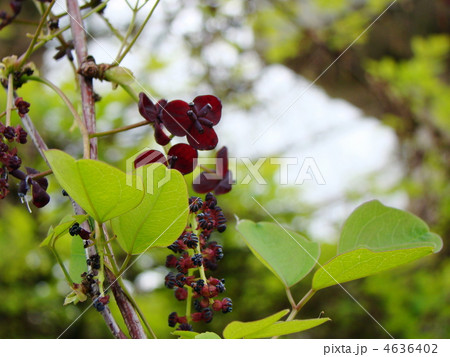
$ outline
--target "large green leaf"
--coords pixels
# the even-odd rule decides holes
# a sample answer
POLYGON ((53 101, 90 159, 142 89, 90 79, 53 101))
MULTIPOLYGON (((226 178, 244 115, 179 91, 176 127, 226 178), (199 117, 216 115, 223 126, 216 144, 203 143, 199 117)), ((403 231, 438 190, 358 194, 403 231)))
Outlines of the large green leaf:
POLYGON ((313 328, 331 320, 328 318, 319 318, 317 319, 299 320, 285 321, 281 322, 277 322, 267 327, 252 334, 246 336, 247 339, 265 338, 290 334, 299 332, 307 330, 313 328))
POLYGON ((69 263, 69 274, 72 279, 74 283, 80 283, 82 279, 81 276, 87 269, 86 256, 85 251, 83 245, 83 240, 78 237, 73 237, 71 243, 71 253, 69 263))
POLYGON ((442 240, 438 235, 431 233, 427 225, 421 220, 410 213, 382 205, 379 201, 370 201, 357 208, 350 216, 344 225, 339 244, 339 255, 317 270, 314 276, 312 286, 315 290, 368 276, 411 262, 429 254, 439 251, 442 247, 442 240))
POLYGON ((320 254, 319 244, 311 241, 297 233, 288 231, 276 224, 265 222, 255 223, 248 220, 243 220, 238 223, 237 228, 244 238, 245 241, 257 258, 264 264, 282 281, 285 286, 289 287, 297 283, 303 278, 313 269, 320 254))
POLYGON ((61 186, 86 212, 96 220, 101 223, 107 221, 128 211, 137 206, 143 200, 144 192, 127 183, 127 175, 123 172, 116 168, 100 161, 84 159, 80 160, 76 160, 68 154, 58 150, 49 150, 45 152, 46 157, 49 162, 55 176, 61 186))
POLYGON ((186 184, 182 175, 176 170, 168 170, 163 164, 151 164, 143 167, 144 176, 143 180, 146 191, 145 196, 140 205, 128 212, 112 220, 112 226, 115 233, 122 248, 129 254, 138 254, 143 252, 151 247, 164 247, 169 245, 178 238, 185 228, 189 212, 188 205, 188 194, 186 184))
POLYGON ((317 290, 340 283, 358 279, 400 266, 413 261, 429 254, 433 251, 433 247, 423 247, 419 248, 406 249, 383 252, 374 252, 364 248, 355 250, 350 252, 339 255, 326 264, 315 273, 312 284, 312 289, 317 290))
POLYGON ((199 333, 192 331, 187 331, 177 330, 170 333, 173 335, 175 335, 180 337, 180 339, 194 339, 199 333))
POLYGON ((227 325, 223 332, 223 336, 227 339, 235 339, 244 338, 268 327, 276 322, 288 313, 290 310, 286 309, 260 320, 250 322, 246 322, 234 321, 227 325))
POLYGON ((203 332, 205 333, 201 333, 195 336, 195 339, 221 339, 221 337, 215 333, 213 332, 203 332))
POLYGON ((397 209, 385 206, 375 199, 363 204, 354 211, 347 220, 344 225, 339 242, 338 253, 344 253, 359 248, 367 248, 373 251, 382 251, 406 248, 433 246, 435 252, 439 251, 442 247, 442 241, 439 236, 431 232, 426 223, 411 213, 397 209))

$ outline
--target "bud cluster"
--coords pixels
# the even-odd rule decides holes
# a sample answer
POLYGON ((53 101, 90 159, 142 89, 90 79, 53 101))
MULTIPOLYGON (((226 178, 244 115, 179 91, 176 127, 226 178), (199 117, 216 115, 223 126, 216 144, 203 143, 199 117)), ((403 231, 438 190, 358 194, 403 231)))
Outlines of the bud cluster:
POLYGON ((218 295, 225 291, 225 281, 211 276, 207 279, 205 272, 216 270, 218 263, 224 256, 222 246, 214 241, 208 241, 214 231, 221 233, 226 230, 226 220, 221 208, 217 204, 217 200, 212 193, 207 193, 204 201, 198 197, 191 197, 189 201, 192 223, 188 225, 180 237, 167 248, 179 256, 171 254, 167 256, 166 267, 175 268, 177 272, 169 272, 165 278, 165 287, 174 290, 175 298, 180 301, 187 300, 188 305, 192 299, 195 312, 187 316, 178 316, 177 312, 172 312, 169 316, 168 322, 170 327, 178 326, 177 330, 192 330, 191 322, 198 322, 202 321, 208 323, 212 321, 214 311, 220 311, 227 313, 232 311, 232 301, 228 298, 219 299, 218 295), (197 277, 195 271, 199 273, 197 277))
MULTIPOLYGON (((9 192, 9 176, 12 176, 20 180, 18 194, 23 202, 27 193, 30 189, 32 192, 32 202, 36 207, 40 208, 44 206, 50 201, 50 197, 47 193, 48 182, 45 177, 34 179, 33 177, 40 173, 32 168, 26 167, 26 172, 19 170, 22 164, 22 160, 18 155, 18 151, 17 147, 12 147, 11 143, 16 142, 24 145, 27 141, 27 133, 19 124, 15 127, 11 126, 6 126, 0 122, 0 199, 5 198, 9 192)), ((19 115, 28 111, 29 104, 18 98, 16 105, 19 111, 19 115)))

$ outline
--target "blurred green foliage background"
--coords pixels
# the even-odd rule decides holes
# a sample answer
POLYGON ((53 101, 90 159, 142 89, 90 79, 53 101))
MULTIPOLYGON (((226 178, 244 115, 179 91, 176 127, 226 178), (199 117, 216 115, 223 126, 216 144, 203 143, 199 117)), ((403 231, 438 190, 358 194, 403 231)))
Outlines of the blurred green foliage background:
MULTIPOLYGON (((402 166, 402 180, 388 189, 373 188, 373 193, 394 194, 399 191, 407 192, 410 210, 426 221, 444 240, 444 249, 438 254, 406 267, 347 284, 346 288, 395 338, 450 338, 450 267, 448 243, 450 236, 450 153, 449 20, 450 6, 447 0, 396 2, 317 82, 331 96, 345 99, 394 129, 399 143, 399 156, 402 166)), ((264 65, 279 63, 313 81, 392 2, 384 0, 338 1, 251 0, 233 1, 240 9, 239 15, 229 13, 222 4, 229 1, 185 1, 196 9, 202 18, 202 29, 185 36, 184 41, 192 56, 206 68, 191 87, 207 83, 211 91, 229 103, 247 109, 256 104, 252 92, 252 81, 239 66, 224 70, 219 77, 213 64, 202 60, 202 46, 224 40, 234 46, 240 54, 255 53, 264 65), (252 48, 244 48, 227 35, 227 30, 244 26, 251 30, 254 41, 252 48), (307 22, 312 13, 317 21, 307 22), (210 26, 211 19, 221 26, 210 26)), ((51 252, 38 247, 49 227, 71 212, 72 206, 62 195, 56 182, 50 178, 51 205, 30 214, 17 197, 14 186, 8 198, 0 202, 0 338, 56 338, 82 313, 84 313, 62 337, 69 338, 109 338, 109 333, 98 313, 84 304, 62 307, 68 288, 51 252)), ((306 206, 288 186, 279 186, 275 181, 274 168, 266 165, 263 169, 264 177, 273 179, 265 187, 236 185, 230 194, 220 197, 219 202, 229 220, 227 232, 214 238, 224 244, 225 257, 215 275, 226 278, 227 295, 233 299, 233 314, 217 316, 209 326, 198 325, 197 329, 221 332, 226 324, 234 320, 248 321, 264 317, 289 306, 281 284, 250 252, 234 229, 234 215, 256 221, 269 219, 249 197, 249 191, 260 203, 276 206, 279 221, 315 239, 305 228, 318 207, 306 206)), ((338 286, 319 292, 302 310, 301 318, 314 318, 322 314, 331 318, 331 322, 293 337, 304 338, 387 338, 385 332, 338 286)), ((77 157, 81 156, 81 138, 70 114, 56 94, 36 83, 27 83, 18 93, 32 104, 30 115, 50 147, 63 149, 77 157)), ((173 293, 161 286, 149 292, 139 290, 136 280, 145 272, 156 271, 161 282, 165 272, 164 263, 168 250, 159 249, 145 256, 127 272, 126 278, 158 336, 171 338, 166 316, 171 312, 184 310, 184 304, 173 299, 173 293)), ((144 128, 128 133, 102 138, 100 142, 100 158, 125 170, 125 159, 143 147, 152 145, 151 128, 144 128)), ((105 130, 140 120, 135 106, 125 92, 102 90, 102 99, 97 105, 99 127, 105 130)), ((0 32, 2 57, 13 53, 20 54, 26 46, 25 32, 33 32, 29 26, 19 31, 12 24, 0 32)), ((44 171, 46 166, 30 142, 20 150, 25 165, 44 171)), ((166 66, 156 53, 144 58, 146 62, 139 73, 156 73, 166 66)), ((161 8, 168 32, 182 9, 172 2, 161 8)), ((70 74, 61 87, 79 107, 79 99, 70 74)), ((43 73, 52 66, 44 52, 33 57, 43 73)), ((310 282, 308 277, 292 290, 297 301, 308 289, 310 282)), ((321 262, 327 261, 336 251, 333 244, 323 243, 321 262)), ((70 241, 60 241, 57 246, 65 260, 70 256, 70 241)), ((140 79, 154 94, 160 91, 146 80, 140 79)), ((23 16, 37 19, 31 7, 23 16)), ((346 201, 357 201, 360 195, 353 193, 346 201)), ((2 92, 0 100, 4 109, 6 97, 2 92)), ((336 228, 334 242, 340 233, 336 228)), ((2 9, 8 1, 1 1, 2 9)))

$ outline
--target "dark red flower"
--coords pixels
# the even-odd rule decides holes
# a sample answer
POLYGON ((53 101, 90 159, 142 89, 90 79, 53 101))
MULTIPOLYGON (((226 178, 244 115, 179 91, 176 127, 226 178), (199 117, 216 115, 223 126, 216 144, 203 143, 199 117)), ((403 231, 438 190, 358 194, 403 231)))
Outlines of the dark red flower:
POLYGON ((159 100, 155 105, 148 97, 145 93, 141 92, 139 95, 139 102, 138 106, 141 116, 152 124, 154 128, 155 134, 155 139, 158 144, 164 146, 168 144, 171 139, 164 132, 162 123, 161 118, 164 108, 167 104, 167 101, 164 99, 159 100))
POLYGON ((22 99, 22 97, 18 97, 15 101, 15 105, 17 108, 19 116, 23 117, 23 116, 29 112, 30 103, 27 102, 22 99))
POLYGON ((232 184, 232 174, 228 167, 228 156, 227 149, 228 148, 224 147, 218 151, 216 155, 217 160, 216 165, 216 171, 207 172, 203 172, 194 180, 193 185, 194 190, 199 193, 204 193, 213 192, 217 195, 224 194, 228 192, 232 189, 231 182, 232 184))
POLYGON ((216 97, 211 95, 197 96, 192 103, 187 103, 181 100, 175 100, 168 103, 164 108, 161 119, 167 130, 176 136, 187 136, 188 141, 191 146, 199 150, 211 150, 215 148, 218 142, 218 138, 213 128, 220 121, 222 106, 221 101, 216 97))
POLYGON ((176 169, 184 175, 192 172, 196 165, 196 160, 198 156, 197 150, 186 144, 181 143, 175 145, 168 150, 168 158, 167 160, 164 154, 157 150, 148 150, 139 155, 135 160, 134 164, 136 168, 152 163, 160 162, 172 169, 176 169))

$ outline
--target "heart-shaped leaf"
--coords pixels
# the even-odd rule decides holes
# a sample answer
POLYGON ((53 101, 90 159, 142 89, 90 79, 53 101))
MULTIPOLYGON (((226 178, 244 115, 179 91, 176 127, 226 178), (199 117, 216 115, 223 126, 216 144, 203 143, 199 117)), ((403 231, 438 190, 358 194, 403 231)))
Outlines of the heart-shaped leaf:
POLYGON ((290 310, 286 309, 260 320, 250 322, 246 322, 234 321, 227 325, 223 332, 223 336, 227 339, 235 339, 244 338, 266 328, 270 326, 286 315, 290 310))
POLYGON ((379 201, 370 201, 360 206, 353 212, 344 225, 339 244, 339 250, 340 254, 316 271, 313 280, 312 286, 314 290, 357 279, 378 273, 411 262, 429 254, 439 251, 442 247, 442 240, 438 235, 431 233, 428 227, 422 220, 407 212, 382 205, 379 201))
POLYGON ((378 273, 413 261, 432 253, 433 247, 423 247, 421 248, 404 249, 384 252, 374 252, 367 249, 358 249, 335 257, 316 272, 313 279, 312 287, 315 291, 329 286, 354 280, 378 273))
POLYGON ((373 200, 365 203, 360 206, 352 213, 344 224, 339 242, 338 249, 339 254, 353 250, 357 248, 365 248, 375 251, 382 251, 407 248, 430 246, 434 247, 434 252, 438 252, 442 247, 442 241, 439 236, 431 232, 427 224, 419 218, 408 212, 398 209, 385 206, 377 200, 373 200))
POLYGON ((320 318, 316 319, 300 320, 285 321, 281 322, 277 322, 259 331, 252 334, 246 336, 247 339, 266 338, 276 336, 280 336, 289 334, 296 333, 310 329, 320 325, 331 320, 328 318, 320 318))
POLYGON ((89 217, 86 215, 80 215, 70 216, 70 215, 64 217, 56 227, 50 227, 47 237, 41 242, 40 247, 44 247, 49 245, 53 247, 57 239, 58 239, 68 233, 69 228, 75 223, 79 223, 80 224, 85 221, 89 217))
POLYGON ((47 150, 45 155, 51 167, 56 178, 63 189, 91 216, 97 221, 101 223, 105 222, 130 210, 138 205, 143 200, 144 192, 127 183, 127 175, 123 172, 116 168, 100 161, 84 159, 77 160, 60 150, 47 150))
POLYGON ((143 252, 152 247, 165 247, 169 245, 179 237, 185 228, 189 212, 188 205, 188 194, 186 184, 182 175, 176 170, 168 170, 165 165, 155 163, 143 167, 144 176, 143 180, 146 193, 140 205, 128 212, 112 220, 112 226, 115 233, 122 248, 129 254, 138 254, 143 252))
POLYGON ((261 222, 257 223, 247 220, 242 220, 237 224, 237 229, 243 236, 245 241, 256 257, 274 273, 282 282, 287 287, 294 285, 306 276, 314 267, 320 254, 319 244, 311 241, 297 233, 286 230, 279 225, 267 222, 261 222))

